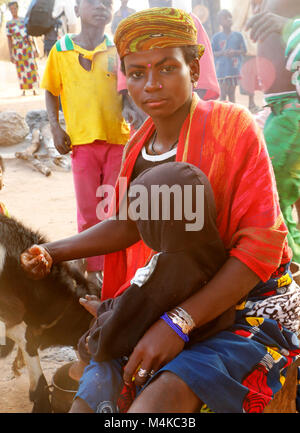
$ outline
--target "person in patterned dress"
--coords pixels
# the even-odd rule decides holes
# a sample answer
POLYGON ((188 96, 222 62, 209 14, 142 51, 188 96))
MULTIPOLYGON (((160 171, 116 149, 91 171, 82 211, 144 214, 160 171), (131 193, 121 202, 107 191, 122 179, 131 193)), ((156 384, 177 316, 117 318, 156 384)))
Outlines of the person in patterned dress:
POLYGON ((24 18, 18 17, 18 4, 16 1, 8 3, 8 7, 12 16, 12 20, 8 21, 6 25, 6 32, 7 36, 11 62, 16 65, 17 72, 21 90, 23 91, 22 95, 25 96, 25 90, 33 90, 33 95, 37 94, 36 90, 39 86, 39 82, 38 69, 36 59, 38 53, 33 40, 28 36, 24 22, 24 18))

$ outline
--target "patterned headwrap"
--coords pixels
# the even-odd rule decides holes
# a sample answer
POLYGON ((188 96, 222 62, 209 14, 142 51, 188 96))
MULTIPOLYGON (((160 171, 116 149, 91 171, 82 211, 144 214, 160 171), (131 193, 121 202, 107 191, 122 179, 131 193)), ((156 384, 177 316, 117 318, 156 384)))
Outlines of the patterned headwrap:
POLYGON ((198 46, 199 58, 204 54, 204 46, 197 43, 197 31, 192 18, 189 14, 182 10, 173 8, 151 8, 133 14, 121 21, 115 33, 114 40, 118 52, 121 59, 128 54, 158 48, 186 46, 198 46))

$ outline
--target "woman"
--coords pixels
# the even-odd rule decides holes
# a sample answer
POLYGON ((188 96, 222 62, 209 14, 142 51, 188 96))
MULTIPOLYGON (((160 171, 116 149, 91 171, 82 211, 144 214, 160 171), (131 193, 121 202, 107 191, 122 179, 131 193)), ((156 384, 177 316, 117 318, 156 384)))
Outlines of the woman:
POLYGON ((25 94, 26 90, 33 90, 33 95, 37 94, 36 90, 39 86, 39 81, 37 65, 35 59, 38 55, 34 42, 27 34, 24 19, 18 16, 18 2, 9 2, 8 7, 12 16, 12 20, 8 21, 6 25, 6 29, 11 62, 16 65, 18 77, 23 97, 25 94))
MULTIPOLYGON (((134 376, 136 385, 148 384, 131 405, 129 412, 194 412, 205 404, 214 412, 261 412, 280 388, 288 366, 300 351, 296 334, 299 328, 299 287, 293 282, 289 271, 290 251, 286 242, 287 231, 282 219, 271 166, 262 136, 248 112, 237 106, 214 101, 201 101, 193 92, 193 85, 199 78, 199 59, 203 53, 203 46, 197 44, 196 30, 190 17, 182 11, 170 8, 158 8, 139 12, 122 21, 115 34, 115 41, 126 75, 128 89, 136 104, 150 116, 130 141, 125 150, 119 181, 116 187, 116 198, 122 199, 124 179, 129 181, 151 166, 174 159, 196 165, 207 175, 214 193, 218 230, 229 257, 212 279, 197 292, 178 305, 192 320, 197 329, 236 305, 235 325, 204 341, 185 347, 185 342, 164 319, 159 319, 148 329, 135 347, 124 369, 124 382, 130 385, 134 376)), ((144 265, 153 252, 140 238, 135 221, 110 218, 90 229, 71 238, 31 248, 23 253, 21 259, 24 268, 34 279, 46 276, 54 262, 106 252, 102 300, 118 296, 129 286, 136 270, 144 265)), ((72 411, 92 411, 83 399, 75 399, 72 411)))

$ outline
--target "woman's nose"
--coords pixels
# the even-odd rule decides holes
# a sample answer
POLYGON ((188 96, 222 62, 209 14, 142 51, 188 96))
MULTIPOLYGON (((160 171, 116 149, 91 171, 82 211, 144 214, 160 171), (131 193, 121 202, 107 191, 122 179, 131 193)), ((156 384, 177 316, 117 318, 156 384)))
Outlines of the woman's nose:
POLYGON ((156 90, 161 87, 157 79, 156 74, 152 73, 154 72, 149 71, 146 83, 145 84, 145 90, 147 91, 151 91, 156 90))

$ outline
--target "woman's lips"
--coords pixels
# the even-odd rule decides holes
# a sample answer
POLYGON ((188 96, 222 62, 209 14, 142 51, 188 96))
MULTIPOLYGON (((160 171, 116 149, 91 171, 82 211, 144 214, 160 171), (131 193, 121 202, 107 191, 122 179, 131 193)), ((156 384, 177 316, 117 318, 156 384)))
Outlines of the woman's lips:
POLYGON ((151 108, 158 108, 165 104, 166 103, 166 99, 158 99, 156 100, 152 99, 154 100, 149 100, 145 101, 145 105, 146 105, 151 108))

